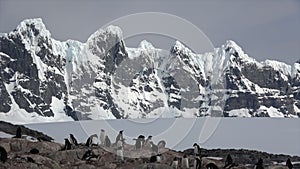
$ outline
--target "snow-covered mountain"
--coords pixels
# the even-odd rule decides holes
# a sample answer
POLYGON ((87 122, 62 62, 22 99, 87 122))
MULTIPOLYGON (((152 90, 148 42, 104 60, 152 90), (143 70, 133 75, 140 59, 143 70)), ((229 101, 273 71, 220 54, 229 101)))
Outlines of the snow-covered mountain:
POLYGON ((228 41, 220 47, 209 53, 201 54, 195 54, 177 40, 168 52, 154 47, 148 41, 142 41, 138 48, 130 48, 125 46, 121 29, 115 26, 109 26, 104 29, 100 29, 91 35, 85 43, 72 40, 61 42, 52 38, 41 19, 27 19, 20 23, 16 29, 9 33, 0 33, 0 118, 7 121, 18 122, 26 122, 57 121, 91 119, 138 118, 172 117, 226 116, 235 117, 300 117, 300 61, 291 66, 281 62, 269 60, 259 62, 245 54, 241 48, 233 41, 228 41))

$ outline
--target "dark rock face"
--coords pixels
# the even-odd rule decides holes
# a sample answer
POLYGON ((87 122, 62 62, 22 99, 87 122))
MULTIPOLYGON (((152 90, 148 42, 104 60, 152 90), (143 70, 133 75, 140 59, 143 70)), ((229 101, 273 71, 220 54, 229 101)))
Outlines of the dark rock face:
POLYGON ((202 55, 194 54, 182 45, 175 44, 167 53, 155 48, 148 42, 141 42, 140 48, 126 48, 120 28, 112 26, 97 31, 84 43, 71 40, 60 42, 53 39, 40 19, 23 21, 14 31, 0 36, 0 113, 10 113, 13 107, 18 107, 22 112, 36 114, 42 117, 47 117, 68 116, 76 120, 85 120, 101 118, 144 118, 159 114, 166 107, 178 112, 174 117, 183 117, 188 111, 192 112, 192 117, 207 116, 222 116, 235 117, 240 115, 232 113, 231 111, 248 110, 247 114, 241 116, 261 117, 273 116, 269 109, 279 112, 281 117, 295 117, 300 115, 299 109, 300 105, 300 79, 299 60, 292 68, 291 73, 287 73, 282 67, 289 69, 287 65, 278 62, 274 63, 264 64, 255 61, 244 54, 240 48, 233 42, 228 42, 213 52, 202 55))

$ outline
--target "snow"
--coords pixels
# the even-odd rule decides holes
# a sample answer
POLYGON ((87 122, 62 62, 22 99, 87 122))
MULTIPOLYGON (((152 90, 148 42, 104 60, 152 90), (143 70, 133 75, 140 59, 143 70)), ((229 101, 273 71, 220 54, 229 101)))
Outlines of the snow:
POLYGON ((43 37, 49 37, 51 36, 50 32, 46 29, 46 27, 43 22, 41 18, 37 18, 33 19, 27 19, 23 21, 17 26, 16 30, 21 33, 21 32, 28 31, 28 26, 32 25, 36 26, 34 27, 39 30, 39 35, 43 37))
POLYGON ((241 108, 243 109, 236 109, 229 111, 228 112, 229 116, 236 117, 251 117, 250 113, 249 115, 249 110, 245 108, 241 108))
POLYGON ((260 109, 259 107, 258 112, 260 111, 267 112, 270 117, 284 117, 284 116, 278 109, 271 106, 272 107, 260 106, 260 109))
POLYGON ((0 131, 0 138, 12 138, 14 135, 9 134, 2 131, 0 131))

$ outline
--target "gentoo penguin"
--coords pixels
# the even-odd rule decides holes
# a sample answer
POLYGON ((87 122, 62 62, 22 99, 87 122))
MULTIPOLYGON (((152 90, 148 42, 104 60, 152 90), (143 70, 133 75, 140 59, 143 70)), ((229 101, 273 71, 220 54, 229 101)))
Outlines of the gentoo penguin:
POLYGON ((81 159, 82 160, 89 161, 93 158, 98 158, 98 154, 97 156, 91 149, 88 149, 84 154, 81 159))
POLYGON ((200 157, 196 156, 194 162, 194 169, 201 169, 202 162, 201 161, 200 157))
POLYGON ((1 146, 0 147, 0 161, 4 163, 6 162, 7 158, 7 151, 5 150, 6 149, 1 146))
POLYGON ((255 167, 255 169, 264 169, 263 165, 263 161, 261 157, 256 164, 255 167))
POLYGON ((151 148, 152 152, 156 154, 158 154, 159 150, 157 145, 156 145, 151 141, 150 140, 151 148))
POLYGON ((158 145, 159 149, 164 148, 165 148, 166 144, 167 143, 163 140, 159 141, 157 145, 158 145))
POLYGON ((189 161, 186 155, 184 155, 181 162, 183 163, 181 165, 183 169, 189 169, 189 161))
POLYGON ((118 144, 116 143, 120 140, 124 141, 123 132, 123 130, 119 131, 119 134, 117 135, 115 143, 118 144))
POLYGON ((144 148, 148 149, 151 148, 152 136, 148 136, 146 140, 145 139, 144 148))
POLYGON ((231 167, 233 164, 233 160, 230 154, 228 154, 225 161, 225 165, 224 168, 231 167))
POLYGON ((290 159, 288 158, 286 162, 286 166, 290 169, 294 168, 293 167, 293 165, 290 159))
POLYGON ((145 140, 145 136, 141 135, 139 135, 137 139, 133 139, 136 141, 135 146, 135 148, 136 150, 141 149, 144 147, 145 140))
POLYGON ((16 131, 16 135, 15 138, 21 138, 22 136, 22 131, 20 126, 19 125, 16 131))
POLYGON ((177 157, 174 157, 173 162, 172 160, 171 167, 174 169, 178 169, 178 161, 177 157))
POLYGON ((97 144, 98 136, 95 134, 91 135, 87 140, 85 146, 89 147, 93 146, 97 146, 98 142, 97 144))
POLYGON ((211 163, 210 163, 206 165, 206 169, 220 169, 215 165, 217 164, 211 163))
POLYGON ((123 141, 121 140, 120 139, 117 143, 117 160, 119 161, 123 161, 124 160, 124 156, 123 141))
POLYGON ((152 153, 150 159, 150 163, 154 163, 157 162, 157 157, 155 153, 152 153))
POLYGON ((104 145, 105 145, 106 133, 104 129, 101 129, 100 134, 100 141, 101 143, 99 144, 104 145))
POLYGON ((106 134, 105 141, 105 145, 106 147, 110 147, 111 146, 111 142, 108 136, 106 134))
POLYGON ((70 150, 71 148, 71 144, 67 138, 63 139, 65 140, 65 144, 63 149, 61 150, 70 150))
POLYGON ((77 140, 76 139, 73 134, 70 134, 69 136, 69 140, 71 144, 73 144, 77 146, 78 144, 77 140))
POLYGON ((194 156, 200 156, 200 146, 196 143, 195 142, 193 146, 194 148, 194 156))

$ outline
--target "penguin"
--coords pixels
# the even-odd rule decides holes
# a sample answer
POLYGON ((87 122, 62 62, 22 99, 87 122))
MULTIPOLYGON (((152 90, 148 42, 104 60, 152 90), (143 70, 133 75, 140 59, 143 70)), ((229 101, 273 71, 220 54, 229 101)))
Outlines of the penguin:
POLYGON ((262 158, 259 158, 258 162, 255 164, 255 169, 264 169, 263 165, 263 161, 262 158))
POLYGON ((122 162, 123 160, 124 162, 124 153, 123 144, 123 140, 119 140, 117 143, 117 160, 122 162))
POLYGON ((67 138, 63 139, 65 140, 65 144, 63 149, 61 150, 70 150, 71 148, 71 144, 67 138))
POLYGON ((106 134, 105 141, 105 145, 106 147, 110 147, 111 146, 111 142, 108 136, 106 134))
POLYGON ((136 150, 141 149, 144 147, 145 140, 145 136, 141 135, 139 135, 137 139, 132 139, 136 141, 135 146, 135 148, 136 150))
POLYGON ((157 162, 157 158, 156 154, 152 153, 150 159, 150 163, 154 163, 157 162))
POLYGON ((202 162, 201 161, 200 157, 197 157, 196 155, 194 163, 194 168, 197 169, 201 169, 202 162))
POLYGON ((150 140, 151 148, 152 152, 156 154, 158 154, 159 150, 157 145, 156 145, 151 141, 150 140))
POLYGON ((170 166, 172 167, 170 168, 177 169, 178 169, 178 161, 177 157, 174 157, 174 158, 170 166))
POLYGON ((0 147, 0 160, 3 164, 4 163, 7 161, 7 151, 5 150, 6 149, 1 146, 0 147))
POLYGON ((39 150, 35 148, 34 148, 30 150, 30 154, 39 154, 39 150))
POLYGON ((166 144, 167 143, 163 140, 159 141, 157 145, 158 145, 159 149, 164 148, 165 148, 166 144))
POLYGON ((211 163, 210 163, 206 165, 206 169, 220 169, 215 165, 217 164, 211 163))
POLYGON ((22 131, 20 126, 19 125, 16 131, 16 135, 15 138, 21 138, 22 136, 22 131))
POLYGON ((293 165, 290 159, 288 158, 286 162, 286 166, 290 169, 294 168, 293 167, 293 165))
POLYGON ((97 144, 97 142, 98 136, 95 134, 91 135, 87 140, 85 146, 89 147, 94 146, 98 145, 97 144))
POLYGON ((78 144, 77 140, 76 139, 73 134, 70 134, 69 136, 69 140, 71 144, 73 144, 77 146, 78 144))
POLYGON ((189 167, 189 161, 186 155, 184 155, 181 162, 183 163, 181 165, 183 169, 188 169, 189 167))
POLYGON ((104 129, 101 129, 100 134, 100 141, 101 143, 99 144, 104 145, 105 145, 106 133, 104 129))
POLYGON ((118 144, 116 143, 120 140, 124 141, 123 132, 125 130, 123 130, 119 131, 119 134, 117 135, 115 143, 118 144))
POLYGON ((225 165, 224 168, 230 167, 228 168, 232 167, 233 163, 233 160, 230 154, 228 154, 225 161, 225 165))
POLYGON ((93 158, 98 158, 99 155, 97 155, 90 149, 88 149, 84 154, 81 159, 82 160, 89 161, 93 158))
POLYGON ((151 149, 152 136, 148 136, 146 140, 145 139, 144 147, 149 149, 150 147, 151 149))
POLYGON ((200 156, 200 146, 196 143, 195 142, 193 146, 194 148, 194 156, 200 156))

